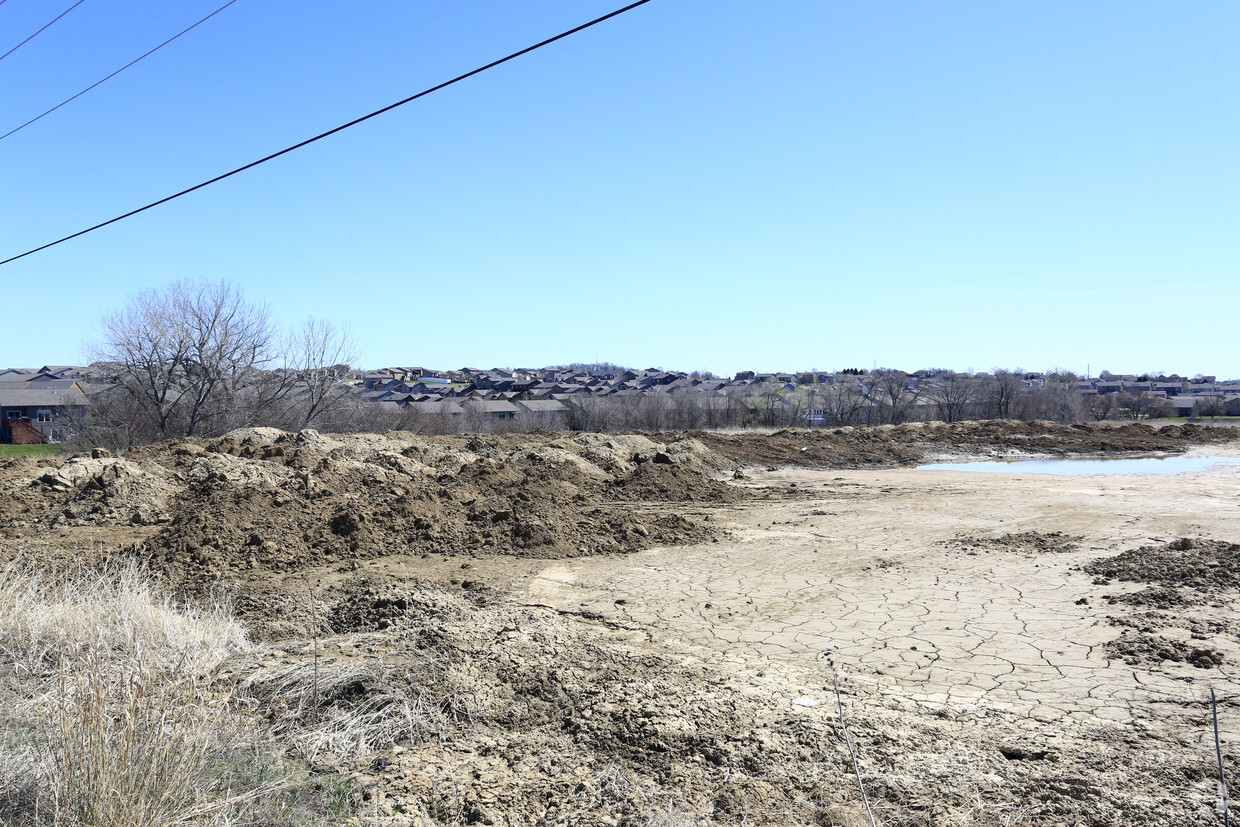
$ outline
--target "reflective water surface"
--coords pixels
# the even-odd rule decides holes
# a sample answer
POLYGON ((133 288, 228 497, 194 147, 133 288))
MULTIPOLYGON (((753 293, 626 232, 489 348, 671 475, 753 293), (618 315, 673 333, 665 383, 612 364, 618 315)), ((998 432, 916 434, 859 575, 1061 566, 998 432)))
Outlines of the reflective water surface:
POLYGON ((1129 458, 1062 458, 1035 460, 999 460, 951 463, 937 463, 917 466, 915 470, 943 470, 981 472, 1051 474, 1174 474, 1204 470, 1220 464, 1240 464, 1240 457, 1202 456, 1176 456, 1172 455, 1129 458))

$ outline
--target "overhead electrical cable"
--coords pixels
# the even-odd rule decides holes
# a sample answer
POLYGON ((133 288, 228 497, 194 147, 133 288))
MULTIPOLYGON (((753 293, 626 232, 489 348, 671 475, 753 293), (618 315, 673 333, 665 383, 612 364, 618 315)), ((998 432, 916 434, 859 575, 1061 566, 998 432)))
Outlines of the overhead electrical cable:
MULTIPOLYGON (((231 0, 167 40, 103 78, 37 116, 1 135, 0 140, 4 139, 32 124, 90 91, 124 71, 208 20, 238 1, 231 0)), ((0 0, 1 5, 6 0, 0 0)))
POLYGON ((0 261, 1 266, 110 225, 255 167, 421 98, 601 23, 647 3, 652 0, 638 0, 628 5, 444 82, 298 143, 186 189, 88 228, 0 261))
POLYGON ((0 60, 3 60, 62 18, 85 0, 78 0, 75 3, 55 18, 12 48, 7 52, 0 56, 0 60))

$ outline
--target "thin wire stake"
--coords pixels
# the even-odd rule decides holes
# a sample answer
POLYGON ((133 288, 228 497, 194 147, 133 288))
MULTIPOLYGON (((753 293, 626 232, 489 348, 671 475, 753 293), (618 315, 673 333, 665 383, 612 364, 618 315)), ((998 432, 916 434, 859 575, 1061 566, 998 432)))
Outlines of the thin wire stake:
POLYGON ((824 652, 832 674, 832 683, 836 699, 841 727, 844 733, 847 747, 849 751, 859 787, 867 813, 872 827, 878 827, 860 774, 858 759, 852 743, 849 731, 844 715, 841 694, 838 685, 838 677, 833 655, 824 652))
POLYGON ((1224 827, 1229 827, 1228 805, 1228 795, 1220 744, 1216 698, 1214 689, 1212 687, 1210 691, 1211 698, 1214 736, 1219 773, 1219 779, 1222 795, 1224 827))

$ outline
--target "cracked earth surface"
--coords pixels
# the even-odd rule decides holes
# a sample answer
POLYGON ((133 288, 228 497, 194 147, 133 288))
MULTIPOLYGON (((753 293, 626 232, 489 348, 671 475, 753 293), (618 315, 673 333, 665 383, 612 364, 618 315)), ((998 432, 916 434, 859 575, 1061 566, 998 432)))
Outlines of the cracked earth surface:
MULTIPOLYGON (((1121 632, 1108 618, 1123 610, 1102 597, 1139 590, 1139 584, 1096 583, 1079 566, 1139 545, 1185 537, 1240 538, 1240 511, 1235 507, 1240 468, 1223 466, 1195 474, 1108 476, 995 475, 906 469, 857 471, 784 470, 759 474, 754 484, 790 492, 785 500, 701 509, 730 529, 722 542, 687 548, 656 549, 621 558, 562 561, 546 567, 528 582, 526 599, 566 610, 582 610, 653 629, 655 645, 692 651, 717 666, 760 673, 765 662, 814 669, 821 653, 834 650, 842 672, 891 686, 922 707, 1053 724, 1138 724, 1143 730, 1182 726, 1171 711, 1203 700, 1211 686, 1227 696, 1237 692, 1240 644, 1222 635, 1207 642, 1226 657, 1222 666, 1207 670, 1169 661, 1128 665, 1104 646, 1121 632), (1075 540, 1053 553, 985 539, 1060 531, 1075 540)), ((1209 618, 1231 616, 1229 599, 1193 608, 1192 613, 1209 618)), ((1187 642, 1191 634, 1172 623, 1161 634, 1187 642)), ((1225 736, 1240 736, 1240 722, 1223 721, 1225 736)))

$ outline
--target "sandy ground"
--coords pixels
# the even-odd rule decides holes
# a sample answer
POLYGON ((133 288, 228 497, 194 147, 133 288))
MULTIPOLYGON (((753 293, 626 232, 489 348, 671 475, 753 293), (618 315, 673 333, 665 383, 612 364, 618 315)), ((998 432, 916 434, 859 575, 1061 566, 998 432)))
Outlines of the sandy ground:
MULTIPOLYGON (((563 609, 583 609, 654 630, 655 647, 695 651, 717 667, 755 673, 771 661, 821 671, 821 653, 836 651, 841 672, 892 686, 922 707, 942 707, 956 715, 1069 723, 1107 722, 1173 731, 1205 749, 1200 707, 1183 710, 1185 702, 1201 702, 1210 687, 1230 698, 1239 690, 1240 645, 1223 635, 1208 642, 1227 656, 1223 666, 1209 670, 1170 661, 1133 667, 1110 655, 1104 646, 1122 631, 1106 619, 1122 610, 1102 597, 1140 589, 1137 584, 1096 585, 1080 566, 1123 549, 1185 537, 1240 538, 1240 466, 1220 466, 1205 472, 1176 475, 1063 476, 896 470, 858 471, 784 470, 758 474, 757 485, 796 489, 806 498, 706 509, 730 528, 725 541, 688 548, 647 550, 627 557, 557 561, 528 580, 525 599, 563 609), (1080 539, 1061 551, 977 541, 1009 535, 1053 532, 1080 539)), ((1226 738, 1240 738, 1240 715, 1220 721, 1226 738)), ((1202 615, 1229 615, 1235 608, 1229 598, 1224 605, 1196 607, 1202 615)), ((1161 634, 1188 642, 1189 629, 1168 627, 1161 634)))

